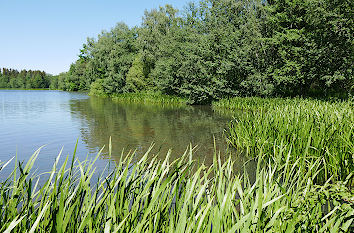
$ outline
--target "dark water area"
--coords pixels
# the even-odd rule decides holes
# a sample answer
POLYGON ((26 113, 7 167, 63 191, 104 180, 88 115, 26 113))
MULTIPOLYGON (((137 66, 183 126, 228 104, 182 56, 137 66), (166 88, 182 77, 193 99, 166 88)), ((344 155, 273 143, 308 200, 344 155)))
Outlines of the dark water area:
MULTIPOLYGON (((225 157, 232 151, 227 146, 224 134, 231 117, 213 111, 210 106, 167 107, 155 105, 123 104, 113 102, 109 99, 90 97, 83 93, 76 93, 57 91, 0 90, 0 160, 4 162, 17 155, 18 160, 27 161, 34 151, 44 145, 34 166, 38 173, 49 171, 61 149, 63 148, 63 156, 72 155, 77 139, 78 143, 77 156, 81 161, 86 158, 94 158, 99 150, 104 146, 106 146, 96 164, 97 171, 102 171, 109 162, 116 161, 120 158, 122 151, 134 151, 137 160, 154 144, 151 155, 157 155, 158 159, 164 159, 168 151, 171 150, 171 160, 178 158, 183 154, 189 145, 195 146, 193 158, 208 165, 212 163, 215 148, 225 157), (110 157, 108 150, 108 145, 110 137, 112 142, 112 152, 110 157)), ((9 168, 1 171, 0 176, 7 177, 14 163, 9 168)), ((241 167, 243 162, 241 157, 236 163, 236 167, 241 167)))

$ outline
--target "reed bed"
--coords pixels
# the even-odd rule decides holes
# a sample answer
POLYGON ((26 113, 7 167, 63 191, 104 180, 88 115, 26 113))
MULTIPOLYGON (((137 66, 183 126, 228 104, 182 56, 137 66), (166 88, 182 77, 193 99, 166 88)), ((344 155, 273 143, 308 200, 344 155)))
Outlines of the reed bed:
POLYGON ((273 99, 251 98, 235 98, 214 103, 215 109, 229 109, 235 113, 235 117, 229 126, 229 133, 228 140, 230 144, 239 149, 244 151, 251 156, 255 156, 261 151, 266 156, 275 160, 279 163, 286 163, 288 158, 280 155, 285 154, 290 154, 289 162, 293 163, 300 160, 300 164, 304 164, 306 168, 309 168, 314 160, 322 159, 325 170, 320 171, 318 178, 319 182, 323 182, 327 181, 329 177, 333 176, 335 180, 343 180, 354 171, 354 149, 353 140, 354 124, 353 101, 341 101, 328 102, 316 100, 294 99, 273 99))
POLYGON ((160 106, 167 106, 180 107, 187 106, 186 101, 187 100, 180 97, 165 95, 159 93, 151 92, 140 92, 138 93, 131 93, 117 94, 112 96, 112 100, 116 102, 127 104, 127 103, 146 104, 156 104, 160 106))
MULTIPOLYGON (((347 187, 350 176, 338 183, 331 177, 322 185, 315 184, 315 180, 324 168, 324 161, 320 159, 311 160, 311 165, 299 170, 296 164, 304 166, 299 158, 294 164, 268 160, 261 152, 258 157, 255 183, 251 182, 246 173, 240 174, 234 170, 234 165, 231 159, 221 163, 219 155, 215 153, 213 166, 208 167, 196 165, 193 159, 193 151, 190 147, 178 160, 170 161, 168 152, 165 160, 159 161, 147 151, 143 158, 133 164, 134 154, 122 155, 114 170, 107 175, 99 175, 97 180, 92 178, 96 174, 94 164, 99 155, 93 160, 80 162, 75 156, 66 158, 62 166, 58 164, 60 153, 51 171, 44 175, 36 174, 33 170, 36 159, 39 155, 40 150, 36 151, 25 165, 15 162, 13 173, 0 186, 0 232, 166 232, 319 232, 348 232, 353 230, 354 201, 353 194, 347 187)), ((276 150, 275 157, 285 155, 286 161, 290 161, 291 153, 284 154, 284 150, 276 150)), ((12 162, 2 166, 11 166, 12 162)))
POLYGON ((234 98, 229 98, 218 100, 220 101, 213 102, 213 108, 220 111, 229 110, 236 111, 267 109, 274 106, 275 104, 279 106, 282 105, 282 106, 290 104, 299 101, 301 101, 301 99, 282 98, 271 98, 251 97, 232 97, 234 98))

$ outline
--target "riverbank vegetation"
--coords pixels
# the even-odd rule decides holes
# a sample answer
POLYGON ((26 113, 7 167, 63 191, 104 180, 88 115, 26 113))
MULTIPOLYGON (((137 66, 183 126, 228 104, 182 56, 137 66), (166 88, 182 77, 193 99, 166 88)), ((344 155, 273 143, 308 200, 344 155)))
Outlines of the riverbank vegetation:
POLYGON ((43 71, 22 70, 20 71, 13 69, 2 68, 1 70, 0 68, 0 88, 23 89, 45 89, 50 87, 51 81, 51 75, 48 74, 43 71))
POLYGON ((58 76, 55 84, 56 88, 72 91, 98 89, 108 95, 145 91, 156 91, 169 95, 179 96, 187 99, 189 104, 204 104, 223 98, 238 96, 289 97, 299 96, 326 97, 332 96, 344 98, 353 94, 353 21, 352 13, 353 1, 311 0, 264 1, 260 0, 248 1, 244 0, 201 0, 187 5, 180 11, 169 5, 145 12, 141 25, 130 29, 125 23, 119 23, 109 31, 104 31, 95 38, 89 38, 81 50, 79 58, 71 67, 69 71, 58 76))
POLYGON ((146 104, 157 104, 160 106, 186 106, 186 99, 180 98, 182 97, 177 97, 151 92, 152 93, 146 92, 141 92, 137 93, 126 93, 114 95, 111 97, 113 101, 118 102, 125 103, 146 104))
MULTIPOLYGON (((189 148, 179 160, 169 161, 169 153, 164 161, 157 161, 148 151, 141 160, 133 162, 133 154, 122 156, 113 171, 100 176, 97 180, 92 178, 95 172, 94 161, 78 161, 75 157, 67 158, 62 166, 58 165, 59 156, 49 174, 36 174, 32 169, 40 151, 35 152, 26 164, 17 163, 10 177, 0 184, 0 231, 7 232, 251 232, 350 232, 353 228, 354 201, 352 192, 348 187, 349 176, 339 183, 331 177, 321 185, 316 183, 317 178, 327 164, 321 159, 312 159, 305 165, 301 157, 290 161, 291 154, 278 150, 274 152, 274 160, 259 154, 255 181, 251 182, 247 174, 235 173, 232 160, 221 161, 217 154, 214 155, 214 164, 209 167, 197 165, 193 160, 193 150, 189 148), (288 163, 280 163, 276 158, 286 155, 288 163), (44 185, 38 185, 40 178, 44 180, 44 185)), ((308 144, 306 150, 311 150, 308 144)))
POLYGON ((147 91, 143 91, 130 93, 126 93, 114 94, 108 95, 104 90, 102 86, 102 79, 93 83, 90 90, 89 95, 93 96, 102 97, 107 98, 105 97, 110 97, 113 101, 122 103, 151 104, 166 105, 173 106, 186 106, 187 100, 181 97, 163 94, 161 92, 147 91))
POLYGON ((306 99, 281 99, 277 98, 273 99, 251 98, 233 98, 220 101, 214 103, 214 109, 226 110, 230 110, 234 113, 235 119, 229 124, 229 131, 228 140, 230 144, 240 150, 244 150, 247 155, 256 156, 260 153, 281 164, 292 163, 296 161, 302 161, 298 166, 308 169, 312 165, 312 161, 322 160, 324 168, 317 176, 318 181, 324 182, 331 178, 337 180, 342 180, 354 172, 354 124, 353 101, 336 101, 332 102, 306 99))

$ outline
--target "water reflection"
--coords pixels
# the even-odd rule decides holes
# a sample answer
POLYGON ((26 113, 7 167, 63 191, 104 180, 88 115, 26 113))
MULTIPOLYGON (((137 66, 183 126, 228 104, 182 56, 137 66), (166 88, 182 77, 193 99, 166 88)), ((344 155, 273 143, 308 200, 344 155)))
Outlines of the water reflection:
MULTIPOLYGON (((214 137, 216 148, 225 154, 228 150, 224 136, 225 129, 230 118, 214 112, 209 106, 170 107, 154 105, 124 104, 115 103, 108 99, 96 98, 92 97, 84 100, 74 100, 70 102, 71 112, 74 117, 81 120, 82 125, 81 130, 82 140, 93 150, 107 143, 111 136, 113 148, 112 152, 113 158, 118 158, 123 150, 136 150, 138 156, 143 155, 154 142, 155 144, 152 152, 159 155, 162 160, 165 157, 168 150, 172 149, 171 159, 179 158, 189 145, 197 146, 195 154, 195 158, 208 164, 212 162, 214 150, 214 137)), ((104 153, 107 157, 107 149, 104 153)))
MULTIPOLYGON (((62 161, 67 154, 72 155, 78 138, 77 158, 84 160, 88 156, 93 158, 103 145, 107 145, 110 137, 112 137, 112 158, 109 158, 107 149, 102 155, 101 159, 96 162, 97 171, 101 172, 111 159, 116 160, 120 157, 122 150, 136 150, 137 159, 148 150, 152 143, 156 143, 151 154, 158 154, 158 158, 164 160, 168 150, 172 149, 171 159, 179 158, 190 144, 197 147, 193 158, 208 165, 212 164, 214 152, 214 136, 216 149, 225 158, 230 150, 227 146, 224 134, 231 117, 225 114, 214 112, 209 106, 183 107, 164 107, 156 105, 143 105, 121 104, 115 103, 108 99, 89 97, 83 93, 75 93, 56 91, 34 91, 12 90, 0 90, 0 161, 6 161, 17 154, 19 161, 27 161, 34 151, 41 146, 46 145, 41 151, 34 168, 40 173, 51 170, 52 165, 62 147, 64 146, 62 161)), ((238 155, 235 159, 235 169, 241 171, 245 158, 238 155)), ((7 170, 3 170, 0 174, 0 178, 9 176, 13 163, 7 170)), ((231 151, 234 156, 238 153, 231 151)))

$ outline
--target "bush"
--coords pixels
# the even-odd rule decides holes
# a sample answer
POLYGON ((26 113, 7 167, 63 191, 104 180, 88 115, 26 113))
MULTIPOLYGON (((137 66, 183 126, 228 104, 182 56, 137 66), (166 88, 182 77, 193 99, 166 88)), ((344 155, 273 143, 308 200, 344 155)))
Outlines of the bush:
POLYGON ((96 96, 103 96, 101 97, 107 96, 107 93, 105 91, 104 86, 103 88, 104 80, 102 79, 97 79, 96 81, 91 84, 89 95, 96 96))

